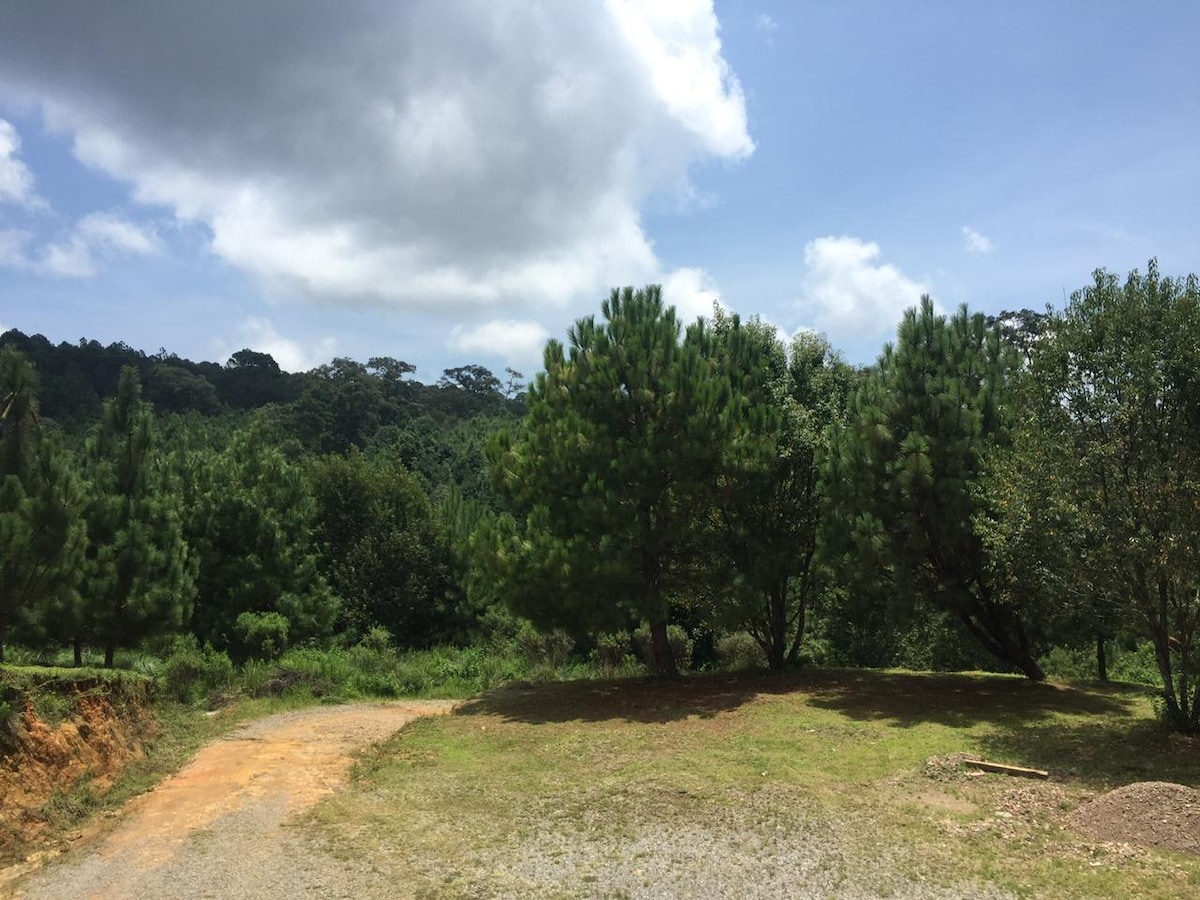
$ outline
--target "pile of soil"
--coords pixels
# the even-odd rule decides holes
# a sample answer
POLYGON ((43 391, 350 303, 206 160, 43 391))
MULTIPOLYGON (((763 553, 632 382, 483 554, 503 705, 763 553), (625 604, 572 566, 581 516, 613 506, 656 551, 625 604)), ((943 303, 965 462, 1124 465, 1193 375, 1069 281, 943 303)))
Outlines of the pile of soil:
POLYGON ((1103 795, 1079 808, 1072 817, 1073 824, 1090 835, 1101 840, 1141 845, 1200 855, 1200 791, 1182 785, 1163 782, 1143 782, 1131 784, 1103 795))

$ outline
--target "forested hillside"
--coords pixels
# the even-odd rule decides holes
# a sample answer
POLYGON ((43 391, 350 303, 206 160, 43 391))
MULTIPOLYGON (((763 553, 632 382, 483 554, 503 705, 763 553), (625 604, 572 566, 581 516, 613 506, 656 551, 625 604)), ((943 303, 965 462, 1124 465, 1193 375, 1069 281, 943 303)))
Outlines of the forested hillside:
POLYGON ((1163 690, 1164 715, 1177 729, 1200 730, 1200 560, 1193 547, 1200 522, 1200 294, 1195 277, 1162 278, 1153 262, 1124 281, 1102 270, 1059 312, 943 315, 928 298, 908 311, 873 366, 853 367, 823 337, 805 332, 785 343, 773 327, 717 310, 711 319, 682 323, 655 287, 620 290, 545 350, 545 367, 528 386, 510 369, 503 380, 479 365, 450 369, 430 386, 399 358, 339 359, 304 374, 285 374, 269 355, 245 349, 219 365, 84 341, 72 346, 9 330, 0 340, 0 658, 9 644, 34 654, 68 648, 77 665, 96 652, 112 667, 123 648, 229 657, 235 665, 276 659, 291 648, 514 646, 553 664, 572 658, 609 672, 643 662, 661 677, 689 668, 747 664, 990 668, 1042 679, 1048 673, 1150 675, 1163 690))

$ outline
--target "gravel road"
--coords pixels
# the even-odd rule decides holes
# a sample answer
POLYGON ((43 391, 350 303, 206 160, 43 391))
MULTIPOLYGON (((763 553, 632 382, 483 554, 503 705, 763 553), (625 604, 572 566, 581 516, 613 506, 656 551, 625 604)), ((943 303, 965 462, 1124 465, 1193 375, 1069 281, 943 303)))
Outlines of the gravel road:
POLYGON ((24 900, 59 900, 66 897, 111 900, 162 898, 240 900, 286 897, 355 898, 380 894, 379 876, 366 865, 356 866, 332 858, 288 823, 346 782, 355 751, 385 739, 416 717, 449 713, 451 702, 424 701, 317 708, 281 714, 250 724, 202 750, 187 767, 154 790, 130 802, 121 813, 122 822, 95 846, 79 848, 15 885, 15 896, 24 900))

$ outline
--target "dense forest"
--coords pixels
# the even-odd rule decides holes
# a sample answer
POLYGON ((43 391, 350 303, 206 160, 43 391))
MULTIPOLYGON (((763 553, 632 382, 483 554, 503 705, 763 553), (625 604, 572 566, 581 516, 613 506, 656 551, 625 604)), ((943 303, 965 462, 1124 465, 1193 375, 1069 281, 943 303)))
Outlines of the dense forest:
POLYGON ((787 343, 766 323, 716 310, 711 318, 683 324, 655 286, 620 290, 545 349, 544 368, 533 380, 468 364, 427 385, 399 358, 339 359, 304 374, 287 374, 265 353, 242 349, 221 366, 88 341, 58 344, 13 330, 0 337, 0 662, 6 646, 69 648, 77 664, 97 650, 111 667, 121 647, 166 648, 181 638, 238 662, 273 658, 289 649, 386 641, 399 648, 478 644, 499 633, 602 662, 639 655, 658 676, 711 666, 740 647, 774 668, 803 664, 1010 670, 1041 681, 1054 654, 1090 658, 1103 680, 1115 655, 1141 645, 1159 678, 1164 719, 1179 730, 1200 731, 1200 291, 1195 277, 1163 278, 1153 263, 1123 280, 1103 270, 1061 310, 944 314, 927 298, 908 311, 873 366, 852 366, 820 335, 802 332, 787 343))

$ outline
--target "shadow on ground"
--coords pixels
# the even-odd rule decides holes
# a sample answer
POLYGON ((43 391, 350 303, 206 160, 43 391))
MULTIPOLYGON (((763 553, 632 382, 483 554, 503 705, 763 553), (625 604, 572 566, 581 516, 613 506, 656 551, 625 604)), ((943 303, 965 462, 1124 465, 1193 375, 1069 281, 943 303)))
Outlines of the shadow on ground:
POLYGON ((721 713, 737 709, 765 694, 783 694, 802 689, 796 677, 754 673, 743 675, 699 675, 668 681, 643 678, 582 681, 535 685, 520 682, 495 689, 463 704, 455 711, 459 715, 487 715, 529 724, 618 721, 659 724, 693 718, 712 718, 721 713))
POLYGON ((667 682, 650 679, 596 680, 537 685, 515 683, 491 691, 460 706, 459 715, 488 715, 531 724, 613 720, 647 723, 663 723, 691 718, 711 718, 765 697, 794 694, 798 702, 840 713, 852 719, 878 721, 900 728, 934 721, 954 727, 968 727, 983 722, 1004 726, 1028 726, 1059 714, 1129 715, 1142 691, 1131 687, 1112 687, 1086 690, 1038 684, 1007 676, 952 675, 854 670, 811 669, 793 673, 701 674, 667 682))

